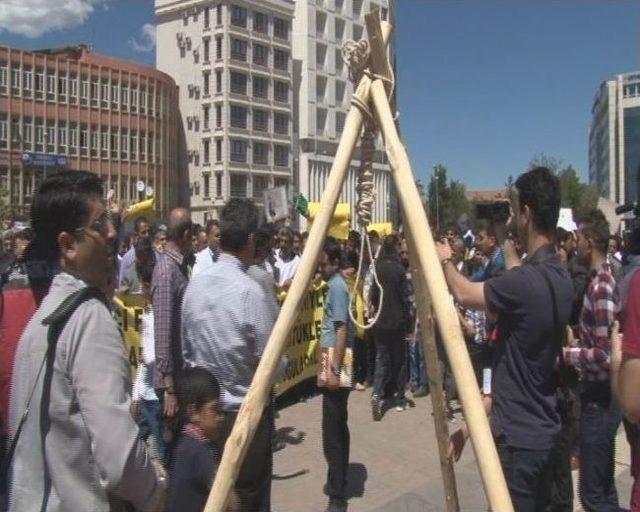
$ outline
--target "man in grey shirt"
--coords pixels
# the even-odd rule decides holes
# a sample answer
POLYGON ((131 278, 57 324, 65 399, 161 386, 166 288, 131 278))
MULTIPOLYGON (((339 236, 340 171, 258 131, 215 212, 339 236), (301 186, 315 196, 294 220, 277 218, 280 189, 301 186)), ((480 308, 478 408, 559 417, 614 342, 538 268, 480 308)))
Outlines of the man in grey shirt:
MULTIPOLYGON (((233 199, 222 210, 220 220, 220 239, 221 253, 216 263, 193 278, 185 291, 181 315, 183 355, 186 366, 202 366, 215 375, 222 387, 221 408, 226 412, 218 442, 221 452, 231 431, 241 404, 247 393, 276 318, 276 313, 262 287, 247 274, 247 268, 255 262, 255 232, 258 226, 258 212, 251 200, 233 199)), ((269 512, 272 467, 271 432, 271 411, 266 409, 248 451, 236 482, 236 490, 241 501, 243 511, 258 512, 269 512)))
POLYGON ((63 512, 70 511, 117 512, 131 510, 162 511, 165 485, 153 466, 130 413, 130 370, 117 325, 106 305, 105 295, 111 295, 114 270, 112 247, 115 231, 102 202, 103 192, 100 178, 88 172, 71 171, 59 173, 44 181, 37 195, 31 212, 36 244, 58 254, 60 272, 54 279, 49 292, 27 326, 20 340, 15 360, 10 405, 10 433, 14 439, 30 400, 29 413, 18 438, 11 468, 10 512, 63 512), (52 351, 47 355, 44 370, 40 371, 47 349, 47 327, 43 323, 70 295, 88 286, 96 288, 99 298, 92 298, 80 304, 66 322, 52 351))

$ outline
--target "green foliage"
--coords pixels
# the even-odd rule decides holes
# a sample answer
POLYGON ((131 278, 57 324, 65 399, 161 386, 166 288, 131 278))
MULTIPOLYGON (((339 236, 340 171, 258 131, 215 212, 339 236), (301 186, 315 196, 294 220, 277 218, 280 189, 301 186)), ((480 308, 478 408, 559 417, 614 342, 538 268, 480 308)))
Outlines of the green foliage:
POLYGON ((431 177, 427 191, 427 212, 431 225, 440 231, 450 225, 457 225, 458 218, 464 213, 471 215, 471 205, 465 196, 466 188, 462 182, 454 180, 447 179, 447 168, 442 165, 437 165, 434 169, 434 173, 431 177))

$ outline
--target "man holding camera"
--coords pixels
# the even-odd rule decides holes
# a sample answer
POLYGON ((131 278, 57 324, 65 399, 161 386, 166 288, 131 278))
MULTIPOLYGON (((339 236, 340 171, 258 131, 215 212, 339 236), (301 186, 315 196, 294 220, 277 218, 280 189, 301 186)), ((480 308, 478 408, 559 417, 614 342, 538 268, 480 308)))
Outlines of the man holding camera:
MULTIPOLYGON (((519 199, 519 210, 516 220, 518 234, 522 237, 528 256, 522 265, 513 267, 501 276, 490 279, 483 283, 474 283, 459 273, 451 262, 451 250, 448 244, 437 244, 438 253, 448 285, 457 301, 464 306, 484 310, 497 321, 498 340, 495 344, 492 368, 491 395, 485 397, 493 434, 515 509, 520 512, 538 510, 549 501, 548 478, 551 454, 560 430, 560 419, 557 409, 555 363, 561 352, 561 339, 571 311, 572 289, 571 280, 555 251, 553 241, 560 205, 560 187, 558 179, 547 168, 539 167, 522 174, 516 182, 519 199)), ((464 427, 452 436, 451 452, 458 459, 467 433, 464 427)))

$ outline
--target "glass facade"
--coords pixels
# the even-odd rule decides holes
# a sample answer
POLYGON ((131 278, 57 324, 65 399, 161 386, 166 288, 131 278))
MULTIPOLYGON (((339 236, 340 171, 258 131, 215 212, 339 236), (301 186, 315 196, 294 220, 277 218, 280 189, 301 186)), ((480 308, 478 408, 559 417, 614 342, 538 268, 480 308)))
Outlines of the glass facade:
POLYGON ((638 180, 640 177, 640 107, 624 108, 624 157, 625 175, 625 202, 630 202, 638 200, 638 180))

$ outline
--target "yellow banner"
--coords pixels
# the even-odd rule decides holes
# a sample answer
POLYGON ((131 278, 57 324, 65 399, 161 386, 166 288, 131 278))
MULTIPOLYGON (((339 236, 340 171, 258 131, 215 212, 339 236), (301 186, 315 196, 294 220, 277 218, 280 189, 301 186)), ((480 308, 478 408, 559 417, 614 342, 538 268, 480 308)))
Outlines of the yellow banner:
POLYGON ((135 380, 135 376, 139 362, 142 358, 142 317, 146 303, 144 297, 137 295, 123 295, 113 297, 115 317, 123 336, 125 347, 131 367, 131 374, 132 380, 135 380))
MULTIPOLYGON (((337 203, 328 231, 328 235, 340 240, 348 240, 350 222, 350 203, 337 203)), ((309 202, 308 205, 308 215, 309 221, 308 230, 310 230, 312 224, 320 209, 320 203, 309 202)))

